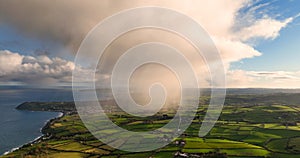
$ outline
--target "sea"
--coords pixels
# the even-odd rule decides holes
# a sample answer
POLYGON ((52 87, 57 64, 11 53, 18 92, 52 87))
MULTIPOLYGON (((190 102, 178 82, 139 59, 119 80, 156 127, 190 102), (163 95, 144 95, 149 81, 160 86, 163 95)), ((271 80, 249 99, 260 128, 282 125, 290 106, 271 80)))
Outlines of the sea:
POLYGON ((10 87, 0 87, 0 151, 0 155, 2 155, 32 141, 38 137, 42 136, 41 129, 46 123, 49 120, 53 118, 58 117, 62 113, 52 112, 40 112, 24 111, 16 110, 15 107, 24 102, 29 101, 37 101, 41 102, 56 101, 71 101, 73 100, 71 88, 51 88, 47 89, 19 87, 10 87))

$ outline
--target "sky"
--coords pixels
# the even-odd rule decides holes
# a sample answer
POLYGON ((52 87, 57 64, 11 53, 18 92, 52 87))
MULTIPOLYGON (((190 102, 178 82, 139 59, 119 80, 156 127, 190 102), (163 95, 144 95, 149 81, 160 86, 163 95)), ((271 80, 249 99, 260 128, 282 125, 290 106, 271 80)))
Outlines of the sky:
MULTIPOLYGON (((271 40, 261 40, 255 44, 255 48, 264 53, 258 58, 245 59, 241 62, 237 62, 232 64, 232 69, 238 69, 258 71, 265 71, 263 70, 272 71, 299 71, 300 65, 298 60, 300 56, 299 45, 300 39, 299 34, 300 36, 300 18, 297 18, 285 28, 280 31, 280 36, 275 39, 271 40)), ((278 0, 273 2, 271 6, 273 14, 280 14, 280 18, 284 18, 296 15, 300 12, 300 1, 294 0, 286 1, 282 1, 278 0)), ((264 1, 261 2, 264 3, 264 1)))
MULTIPOLYGON (((0 1, 0 85, 56 86, 71 86, 72 71, 75 66, 73 61, 80 43, 91 29, 103 19, 122 10, 134 7, 149 6, 156 6, 165 7, 176 10, 193 18, 208 32, 219 50, 224 63, 227 76, 227 88, 300 88, 300 16, 300 1, 296 0, 215 0, 208 1, 204 0, 189 0, 185 1, 175 0, 155 0, 151 1, 141 0, 115 1, 105 0, 101 1, 93 0, 85 2, 79 0, 43 1, 30 0, 26 2, 15 0, 17 1, 0 1)), ((158 33, 154 30, 146 30, 138 33, 130 33, 113 44, 107 53, 114 57, 108 58, 103 69, 110 70, 117 57, 117 51, 124 51, 131 46, 146 41, 160 41, 175 45, 184 52, 193 52, 192 48, 190 48, 179 39, 170 40, 171 34, 159 32, 159 37, 151 36, 158 33), (141 35, 148 35, 149 39, 144 39, 141 35)), ((196 70, 202 70, 203 62, 194 60, 193 55, 186 53, 187 58, 191 59, 196 70)), ((106 71, 100 75, 99 80, 110 80, 110 74, 106 71)), ((207 75, 200 72, 199 76, 207 75)))

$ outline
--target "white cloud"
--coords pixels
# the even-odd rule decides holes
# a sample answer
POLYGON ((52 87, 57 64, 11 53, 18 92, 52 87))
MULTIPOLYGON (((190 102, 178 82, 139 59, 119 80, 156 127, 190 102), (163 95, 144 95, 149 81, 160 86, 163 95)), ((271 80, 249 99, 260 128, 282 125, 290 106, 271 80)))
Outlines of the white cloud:
MULTIPOLYGON (((72 81, 72 73, 75 68, 74 62, 65 60, 58 57, 50 58, 44 55, 34 56, 29 56, 21 55, 18 53, 11 52, 7 50, 3 50, 5 51, 0 51, 0 85, 5 83, 8 85, 15 84, 19 85, 22 84, 26 84, 45 87, 49 86, 66 85, 70 86, 72 81)), ((77 77, 77 81, 82 85, 86 82, 96 81, 101 80, 104 84, 110 79, 110 75, 106 74, 97 74, 95 79, 91 78, 87 78, 88 74, 93 73, 92 69, 84 68, 79 65, 77 68, 78 72, 80 72, 80 76, 77 77)))
POLYGON ((276 20, 268 17, 261 19, 259 19, 252 24, 251 26, 241 29, 237 34, 237 38, 241 39, 242 41, 246 41, 254 38, 273 39, 274 39, 279 36, 279 33, 281 29, 285 27, 291 22, 292 22, 293 18, 290 18, 286 19, 283 21, 276 20))
POLYGON ((224 63, 229 63, 242 60, 242 59, 255 57, 261 55, 261 52, 260 52, 252 47, 240 41, 236 40, 231 40, 227 38, 222 38, 218 37, 220 38, 213 38, 216 45, 218 47, 221 54, 222 59, 224 63))
POLYGON ((42 56, 36 56, 38 57, 20 55, 19 53, 14 53, 7 50, 3 51, 0 51, 0 82, 10 82, 10 81, 27 83, 32 84, 48 84, 67 83, 71 83, 71 78, 72 72, 75 66, 73 62, 69 61, 59 58, 50 58, 44 55, 42 56))
POLYGON ((6 51, 0 51, 0 76, 6 75, 8 72, 8 74, 14 71, 19 68, 19 67, 22 63, 22 61, 24 57, 22 55, 15 53, 11 53, 10 51, 4 50, 6 51))
POLYGON ((290 71, 253 71, 237 70, 233 70, 228 72, 228 76, 227 85, 228 87, 239 88, 300 88, 300 72, 298 71, 294 72, 290 71))

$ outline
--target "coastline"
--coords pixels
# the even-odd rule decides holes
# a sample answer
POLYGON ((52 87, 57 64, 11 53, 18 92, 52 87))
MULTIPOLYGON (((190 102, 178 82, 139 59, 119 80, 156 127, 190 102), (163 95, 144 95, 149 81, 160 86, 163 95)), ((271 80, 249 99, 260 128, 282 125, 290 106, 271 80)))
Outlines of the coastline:
POLYGON ((31 145, 34 144, 41 142, 43 140, 47 139, 46 136, 47 138, 46 134, 48 134, 43 131, 48 128, 52 122, 56 120, 61 118, 67 114, 64 112, 58 112, 58 116, 55 117, 47 120, 44 124, 43 127, 40 128, 41 135, 37 137, 31 141, 22 145, 21 145, 18 147, 13 148, 10 150, 5 152, 1 155, 0 156, 8 155, 9 154, 13 152, 23 148, 31 145))

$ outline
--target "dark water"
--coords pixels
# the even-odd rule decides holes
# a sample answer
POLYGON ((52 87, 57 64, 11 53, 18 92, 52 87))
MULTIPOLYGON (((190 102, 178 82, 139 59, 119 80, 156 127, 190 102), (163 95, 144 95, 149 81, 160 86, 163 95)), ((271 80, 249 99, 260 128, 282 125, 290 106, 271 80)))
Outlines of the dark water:
POLYGON ((0 156, 5 152, 29 142, 42 135, 40 129, 44 126, 46 121, 59 115, 59 113, 49 112, 42 112, 20 111, 16 110, 15 107, 23 102, 28 101, 73 101, 71 89, 34 89, 22 88, 0 87, 0 150, 0 156))

